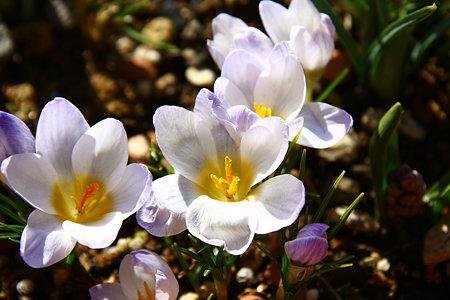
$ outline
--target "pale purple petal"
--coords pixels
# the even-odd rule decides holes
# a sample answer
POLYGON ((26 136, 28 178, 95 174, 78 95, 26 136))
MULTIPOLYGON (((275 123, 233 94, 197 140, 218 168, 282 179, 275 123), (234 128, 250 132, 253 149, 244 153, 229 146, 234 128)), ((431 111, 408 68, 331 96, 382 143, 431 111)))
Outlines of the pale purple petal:
POLYGON ((331 37, 334 37, 335 31, 335 27, 331 19, 328 15, 321 13, 321 31, 325 33, 331 37))
POLYGON ((314 5, 311 0, 292 0, 288 8, 290 16, 293 18, 293 25, 300 25, 304 26, 308 30, 312 32, 316 32, 320 27, 321 15, 314 5))
POLYGON ((288 55, 283 58, 269 63, 269 64, 259 76, 256 82, 254 90, 254 100, 258 105, 263 104, 267 107, 271 108, 273 115, 279 116, 288 121, 294 119, 300 111, 303 105, 306 93, 306 87, 305 76, 300 62, 292 55, 288 55))
POLYGON ((212 245, 219 246, 224 245, 224 249, 231 254, 238 255, 243 253, 249 246, 253 238, 255 229, 257 225, 256 218, 252 212, 250 203, 248 201, 228 202, 214 200, 206 196, 201 196, 193 201, 188 208, 186 219, 187 227, 190 233, 204 242, 212 245))
POLYGON ((298 232, 296 239, 285 243, 285 251, 291 261, 300 266, 308 266, 316 264, 322 260, 327 256, 328 244, 326 231, 329 227, 328 225, 319 223, 313 223, 305 226, 298 232))
POLYGON ((80 175, 88 174, 94 178, 103 181, 109 189, 114 188, 120 181, 124 173, 128 157, 128 146, 126 133, 121 122, 115 119, 109 118, 99 122, 93 126, 82 135, 74 147, 72 155, 72 162, 75 174, 80 175))
POLYGON ((235 35, 233 41, 233 49, 241 49, 245 50, 254 55, 262 62, 268 57, 274 46, 274 44, 270 38, 257 28, 252 27, 248 27, 235 35))
POLYGON ((56 98, 46 104, 41 113, 37 127, 36 136, 36 152, 41 154, 47 158, 52 164, 58 174, 62 176, 68 177, 72 176, 72 152, 75 145, 79 139, 90 127, 79 110, 75 106, 65 99, 61 98, 56 98))
POLYGON ((255 123, 254 126, 243 135, 240 149, 242 162, 250 165, 252 170, 256 173, 254 179, 250 184, 251 185, 256 184, 273 172, 279 165, 283 159, 288 147, 288 130, 286 124, 280 118, 274 117, 261 119, 261 122, 255 123))
POLYGON ((152 199, 139 210, 136 215, 138 224, 153 235, 158 236, 168 236, 180 233, 186 229, 186 214, 188 206, 199 195, 196 190, 196 184, 189 180, 178 174, 174 174, 159 178, 153 182, 153 194, 152 199))
POLYGON ((276 231, 293 223, 297 218, 305 203, 305 191, 302 182, 293 176, 288 174, 284 174, 272 178, 264 182, 252 191, 247 198, 252 204, 252 212, 257 216, 258 225, 254 233, 263 234, 276 231))
POLYGON ((139 164, 130 164, 125 169, 125 171, 121 180, 111 192, 110 192, 114 200, 114 211, 118 211, 124 214, 125 218, 137 211, 143 205, 150 200, 152 184, 152 176, 145 165, 139 164))
POLYGON ((304 123, 304 119, 303 117, 299 117, 285 123, 288 127, 289 135, 289 141, 292 141, 295 137, 303 128, 304 123))
POLYGON ((122 300, 126 299, 125 295, 123 294, 122 289, 119 283, 104 283, 92 287, 89 289, 89 293, 91 298, 91 300, 122 300))
POLYGON ((213 40, 208 40, 207 43, 210 53, 219 68, 222 68, 223 63, 225 58, 231 49, 234 36, 240 31, 246 28, 248 26, 240 19, 224 13, 221 13, 213 19, 212 24, 213 40))
POLYGON ((306 146, 314 148, 326 148, 334 145, 341 140, 344 135, 349 131, 353 124, 352 117, 345 111, 325 103, 306 103, 304 106, 299 116, 304 117, 304 126, 297 143, 306 146))
POLYGON ((11 156, 2 161, 1 171, 9 187, 12 189, 24 199, 33 206, 49 214, 56 214, 55 210, 50 201, 53 197, 53 191, 59 178, 51 163, 46 157, 33 153, 24 153, 11 156))
POLYGON ((115 239, 122 224, 124 217, 120 212, 112 212, 104 215, 102 219, 95 222, 81 224, 70 221, 63 221, 62 226, 67 233, 75 239, 78 243, 94 249, 98 249, 108 247, 115 239))
POLYGON ((245 96, 238 86, 228 79, 224 77, 220 77, 215 80, 214 86, 214 92, 216 96, 220 99, 224 100, 224 105, 228 104, 230 106, 241 105, 245 105, 249 107, 253 106, 252 98, 250 99, 245 96))
MULTIPOLYGON (((253 94, 256 82, 260 74, 264 68, 264 64, 257 59, 256 56, 244 50, 237 49, 230 52, 228 56, 227 56, 223 65, 221 76, 227 78, 237 86, 243 94, 245 98, 253 106, 254 99, 253 94)), ((228 102, 228 97, 224 99, 228 102)))
POLYGON ((20 252, 23 259, 28 265, 34 268, 41 268, 49 266, 63 259, 70 254, 76 243, 76 241, 63 229, 61 221, 57 217, 45 213, 37 209, 28 216, 27 224, 22 233, 20 244, 20 252))
POLYGON ((34 137, 25 123, 15 116, 6 112, 0 111, 0 162, 7 157, 14 154, 33 152, 35 151, 35 141, 34 137))
POLYGON ((289 35, 291 24, 292 26, 291 17, 288 11, 285 7, 280 4, 276 3, 272 1, 261 1, 259 4, 259 10, 260 14, 264 27, 268 34, 275 43, 285 40, 289 40, 289 35))

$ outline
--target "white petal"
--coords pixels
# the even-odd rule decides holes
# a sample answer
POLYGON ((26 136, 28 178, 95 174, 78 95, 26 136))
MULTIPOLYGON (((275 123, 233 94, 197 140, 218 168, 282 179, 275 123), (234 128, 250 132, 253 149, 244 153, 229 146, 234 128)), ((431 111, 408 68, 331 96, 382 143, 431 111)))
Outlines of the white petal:
POLYGON ((254 99, 257 104, 263 104, 267 107, 271 108, 274 115, 279 116, 288 121, 295 118, 300 111, 303 105, 306 93, 306 87, 305 76, 300 62, 292 55, 287 55, 282 59, 271 62, 260 75, 256 82, 254 92, 254 99))
POLYGON ((73 237, 78 243, 94 249, 104 248, 112 244, 116 237, 121 226, 124 216, 120 212, 107 213, 101 220, 96 222, 81 224, 70 221, 65 221, 61 224, 65 231, 73 237))
POLYGON ((145 165, 139 164, 131 164, 126 167, 120 183, 111 191, 114 201, 114 206, 113 210, 123 213, 125 217, 127 217, 137 211, 145 203, 150 200, 152 183, 152 176, 145 165))
POLYGON ((25 123, 15 116, 6 112, 0 111, 0 162, 4 159, 10 155, 35 151, 35 141, 34 137, 25 123))
MULTIPOLYGON (((264 68, 263 63, 254 55, 244 50, 237 49, 230 52, 228 56, 227 56, 223 65, 221 76, 228 79, 238 87, 245 97, 245 99, 253 105, 254 100, 253 93, 257 79, 264 68)), ((224 99, 228 102, 227 98, 224 99)))
POLYGON ((24 153, 11 156, 4 160, 1 166, 2 173, 8 185, 18 194, 33 206, 49 214, 55 214, 55 210, 51 204, 52 194, 55 182, 58 182, 58 176, 51 163, 46 157, 33 153, 24 153))
MULTIPOLYGON (((91 287, 89 290, 91 300, 122 300, 126 299, 125 295, 123 294, 122 289, 119 283, 104 283, 91 287)), ((135 297, 137 296, 136 294, 135 297)))
POLYGON ((223 63, 224 59, 231 49, 232 47, 232 41, 235 34, 244 29, 248 26, 240 19, 224 13, 221 13, 212 20, 213 40, 208 40, 207 42, 210 53, 219 68, 222 68, 223 63))
POLYGON ((274 45, 271 39, 261 31, 259 29, 252 27, 248 27, 235 35, 233 41, 233 49, 242 49, 247 51, 257 56, 261 60, 259 61, 264 61, 269 55, 274 45))
POLYGON ((36 151, 46 157, 51 162, 58 174, 69 177, 72 171, 72 164, 71 157, 74 146, 78 140, 90 127, 79 110, 75 106, 65 99, 61 98, 56 98, 46 104, 41 113, 37 127, 36 136, 36 151))
POLYGON ((259 182, 273 172, 279 165, 283 159, 288 147, 288 130, 286 125, 280 118, 274 117, 269 118, 265 118, 254 124, 254 126, 243 135, 240 148, 242 161, 250 164, 252 169, 255 173, 256 177, 251 184, 252 185, 259 182))
POLYGON ((291 121, 286 122, 289 132, 289 141, 292 141, 298 133, 302 130, 304 123, 304 118, 302 117, 298 117, 291 121))
POLYGON ((289 13, 293 18, 293 25, 301 25, 308 29, 309 31, 314 32, 320 29, 320 25, 321 17, 319 12, 314 5, 310 0, 292 0, 289 6, 289 13))
POLYGON ((217 126, 218 121, 219 122, 212 112, 213 107, 226 105, 228 105, 221 100, 218 96, 206 88, 202 88, 196 97, 195 104, 193 111, 195 114, 199 116, 206 121, 215 126, 217 126))
POLYGON ((136 216, 139 225, 155 236, 168 236, 180 233, 186 229, 186 216, 187 208, 190 204, 199 195, 195 190, 195 184, 177 173, 159 178, 153 182, 153 195, 152 200, 147 203, 138 211, 136 216))
POLYGON ((233 155, 235 152, 236 145, 224 127, 220 123, 212 124, 207 122, 192 112, 182 108, 165 106, 158 108, 154 115, 154 121, 156 136, 160 147, 165 157, 174 168, 185 177, 192 181, 196 182, 199 175, 203 172, 206 165, 211 165, 213 169, 218 169, 223 163, 223 158, 227 155, 233 155))
POLYGON ((290 17, 288 10, 280 4, 276 3, 272 1, 261 1, 259 4, 259 12, 265 29, 271 38, 275 43, 285 40, 289 40, 289 33, 291 24, 290 17))
POLYGON ((214 200, 206 196, 201 196, 192 202, 188 209, 186 219, 187 225, 189 232, 204 242, 212 245, 219 246, 224 245, 224 249, 231 254, 238 255, 243 253, 249 246, 253 238, 256 225, 256 220, 251 210, 251 206, 248 201, 230 202, 226 202, 214 200))
POLYGON ((70 254, 76 243, 76 242, 68 233, 63 230, 60 220, 54 216, 47 214, 36 209, 28 217, 27 225, 22 233, 20 244, 20 250, 23 260, 30 266, 34 268, 41 268, 49 266, 63 259, 70 254))
POLYGON ((99 122, 90 128, 79 140, 75 146, 72 157, 72 162, 74 170, 77 175, 88 175, 103 181, 110 190, 119 182, 123 175, 128 157, 128 147, 126 134, 121 121, 109 118, 99 122))
POLYGON ((284 174, 269 179, 253 190, 247 198, 252 204, 252 210, 255 214, 258 220, 258 225, 255 232, 258 234, 264 234, 276 231, 293 223, 297 218, 305 203, 305 194, 304 187, 301 181, 289 174, 284 174))
POLYGON ((304 106, 299 116, 304 117, 304 126, 297 143, 306 146, 316 148, 326 148, 332 146, 342 139, 342 138, 349 130, 353 124, 352 118, 348 113, 341 109, 325 103, 306 103, 304 106))
POLYGON ((232 82, 228 79, 224 77, 220 77, 215 80, 214 86, 214 92, 220 100, 222 99, 231 106, 238 105, 245 105, 248 107, 253 107, 253 102, 245 96, 241 90, 232 82))

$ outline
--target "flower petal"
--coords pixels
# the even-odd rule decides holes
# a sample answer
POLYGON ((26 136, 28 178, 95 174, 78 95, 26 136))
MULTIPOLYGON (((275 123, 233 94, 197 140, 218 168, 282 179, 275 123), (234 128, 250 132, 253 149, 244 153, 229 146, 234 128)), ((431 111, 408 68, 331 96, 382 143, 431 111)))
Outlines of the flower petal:
POLYGON ((301 25, 305 27, 308 31, 315 32, 320 28, 321 15, 313 3, 309 0, 292 0, 288 8, 290 16, 293 18, 293 22, 291 26, 296 25, 301 25))
POLYGON ((233 49, 242 49, 247 51, 252 54, 257 56, 262 63, 268 57, 270 53, 274 46, 274 44, 268 36, 258 29, 253 27, 247 27, 239 32, 234 36, 233 43, 233 49))
POLYGON ((152 176, 145 165, 139 164, 130 164, 125 169, 125 171, 121 180, 111 192, 114 200, 114 206, 113 211, 118 211, 122 213, 127 217, 137 211, 145 203, 150 200, 152 183, 152 176))
POLYGON ((94 249, 104 248, 112 244, 115 239, 122 224, 124 217, 122 213, 118 212, 107 213, 100 221, 82 224, 69 221, 65 221, 61 224, 65 231, 73 237, 78 243, 94 249))
POLYGON ((303 117, 298 117, 293 120, 286 122, 287 127, 288 125, 289 133, 289 141, 292 141, 298 133, 302 130, 304 122, 304 121, 303 117))
POLYGON ((291 18, 287 9, 280 4, 276 3, 272 1, 261 1, 259 4, 259 11, 264 27, 268 34, 275 43, 285 40, 289 40, 289 33, 291 24, 290 20, 291 18))
POLYGON ((269 179, 253 190, 247 198, 252 204, 251 210, 256 216, 258 221, 258 225, 255 231, 258 235, 276 231, 293 223, 297 218, 305 203, 305 191, 302 182, 293 176, 288 174, 284 174, 269 179))
POLYGON ((15 116, 6 112, 0 111, 0 162, 7 157, 14 154, 33 152, 35 151, 35 141, 34 137, 25 123, 15 116))
POLYGON ((306 103, 299 115, 300 116, 304 117, 304 126, 297 143, 306 146, 316 148, 326 148, 332 146, 342 139, 342 138, 349 130, 353 124, 352 118, 348 113, 341 109, 325 103, 306 103))
POLYGON ((269 64, 259 76, 256 82, 254 90, 254 101, 258 104, 262 104, 272 109, 273 115, 279 116, 288 121, 294 119, 300 111, 303 105, 306 94, 306 85, 305 76, 301 65, 295 56, 289 54, 281 59, 274 61, 270 61, 269 64))
POLYGON ((23 259, 28 265, 34 268, 41 268, 49 266, 63 259, 70 254, 76 243, 76 242, 63 228, 60 220, 53 216, 36 209, 28 216, 27 224, 22 233, 20 244, 20 252, 23 259))
POLYGON ((58 176, 49 160, 45 157, 35 153, 24 153, 11 156, 4 160, 1 166, 2 173, 9 187, 13 189, 19 195, 33 206, 49 214, 56 214, 55 210, 51 204, 50 200, 52 196, 54 184, 58 179, 58 176))
POLYGON ((146 203, 136 214, 138 224, 153 235, 158 236, 168 236, 177 234, 187 229, 186 224, 186 214, 188 205, 199 195, 195 190, 195 184, 179 174, 174 174, 161 177, 153 182, 153 193, 152 200, 146 203))
POLYGON ((288 130, 284 121, 277 117, 271 117, 269 118, 265 118, 254 124, 252 128, 243 135, 240 149, 242 162, 250 164, 256 176, 251 185, 256 184, 273 172, 279 165, 283 159, 288 147, 288 130))
POLYGON ((231 254, 236 255, 242 254, 249 246, 253 238, 256 225, 256 220, 251 209, 251 205, 248 201, 230 202, 217 201, 203 195, 193 201, 188 208, 186 219, 187 227, 190 233, 204 242, 212 245, 219 246, 224 245, 224 249, 231 254))
POLYGON ((227 103, 231 106, 240 105, 245 105, 252 108, 253 103, 250 99, 245 96, 238 86, 228 79, 224 77, 220 77, 215 80, 214 86, 214 92, 219 99, 225 100, 224 105, 227 103))
POLYGON ((121 300, 126 299, 126 297, 122 291, 122 289, 119 283, 104 283, 92 287, 89 289, 89 293, 91 298, 91 300, 121 300))
POLYGON ((59 175, 70 177, 72 174, 72 162, 71 158, 73 149, 78 140, 90 127, 79 110, 75 106, 65 99, 61 98, 56 98, 46 104, 41 113, 37 127, 36 136, 36 152, 41 154, 49 160, 59 175))
POLYGON ((232 16, 225 13, 221 13, 212 20, 213 40, 208 40, 207 43, 210 53, 219 68, 222 68, 223 63, 225 58, 231 49, 234 36, 236 34, 241 30, 245 29, 248 26, 240 19, 232 16))
POLYGON ((263 71, 264 67, 263 63, 254 55, 244 50, 238 49, 230 52, 226 58, 222 68, 221 76, 227 78, 237 86, 243 94, 245 98, 253 107, 254 97, 253 92, 259 75, 263 71))
POLYGON ((74 148, 72 156, 72 161, 74 172, 78 175, 89 175, 104 182, 108 189, 112 189, 119 182, 124 173, 128 157, 128 147, 126 133, 121 122, 115 119, 108 118, 99 122, 93 126, 82 135, 74 148))

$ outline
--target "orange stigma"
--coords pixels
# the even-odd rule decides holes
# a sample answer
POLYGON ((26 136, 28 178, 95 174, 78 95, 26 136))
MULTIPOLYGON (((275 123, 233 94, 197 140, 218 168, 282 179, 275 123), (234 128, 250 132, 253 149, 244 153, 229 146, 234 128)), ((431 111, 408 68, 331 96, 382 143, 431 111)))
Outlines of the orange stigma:
POLYGON ((226 155, 224 164, 225 166, 225 179, 221 177, 219 178, 214 174, 210 174, 210 178, 214 183, 217 189, 225 196, 229 199, 233 198, 237 191, 238 183, 240 179, 238 176, 233 176, 232 173, 231 164, 232 160, 227 156, 226 155))
POLYGON ((139 300, 155 300, 155 296, 153 292, 151 290, 147 282, 144 282, 144 285, 146 296, 142 295, 142 294, 139 290, 137 291, 138 299, 139 300))
POLYGON ((95 192, 99 190, 100 188, 99 184, 95 183, 93 183, 89 185, 83 190, 83 189, 79 181, 76 181, 76 195, 70 197, 75 200, 76 208, 79 214, 83 214, 93 206, 97 201, 96 199, 91 199, 96 196, 95 192))

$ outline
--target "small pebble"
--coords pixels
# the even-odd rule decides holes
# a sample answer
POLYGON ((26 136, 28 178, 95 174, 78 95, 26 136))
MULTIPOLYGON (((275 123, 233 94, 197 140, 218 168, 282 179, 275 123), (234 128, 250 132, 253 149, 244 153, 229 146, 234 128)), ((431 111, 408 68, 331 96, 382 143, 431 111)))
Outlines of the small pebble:
POLYGON ((155 64, 160 62, 162 57, 160 52, 156 50, 147 48, 147 47, 143 45, 138 45, 140 46, 137 46, 132 55, 136 58, 144 60, 155 64))
POLYGON ((171 42, 175 38, 176 34, 176 28, 174 22, 170 18, 164 17, 156 17, 146 24, 143 28, 142 33, 151 39, 156 41, 165 42, 171 42))
POLYGON ((326 162, 338 162, 351 163, 356 160, 358 156, 359 138, 357 133, 352 129, 337 143, 333 146, 326 149, 319 149, 317 153, 318 153, 319 157, 323 158, 326 162))
POLYGON ((148 139, 144 134, 140 134, 130 137, 128 140, 128 150, 129 158, 130 162, 144 162, 147 158, 150 146, 150 144, 148 139))
POLYGON ((318 289, 311 289, 307 290, 305 298, 307 300, 315 300, 319 299, 319 297, 320 293, 319 293, 318 289))
POLYGON ((129 53, 134 50, 134 49, 136 46, 136 42, 135 42, 130 38, 128 36, 125 36, 118 38, 115 43, 115 46, 118 52, 123 55, 129 53))
POLYGON ((254 274, 253 270, 247 267, 242 267, 236 274, 236 280, 239 284, 243 284, 243 285, 251 283, 251 280, 252 282, 254 278, 254 274))
POLYGON ((380 271, 387 272, 390 268, 390 263, 388 259, 387 258, 383 258, 379 260, 376 265, 376 269, 380 271))
POLYGON ((179 297, 179 300, 196 300, 200 299, 199 294, 193 292, 189 292, 184 294, 179 297))
POLYGON ((36 290, 36 286, 34 282, 30 279, 24 279, 20 281, 19 281, 16 286, 16 289, 20 296, 21 295, 29 295, 33 294, 36 290))
POLYGON ((211 69, 198 69, 195 67, 191 66, 186 69, 185 74, 186 77, 189 82, 195 86, 202 87, 208 86, 212 86, 217 76, 216 75, 211 69))

